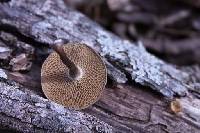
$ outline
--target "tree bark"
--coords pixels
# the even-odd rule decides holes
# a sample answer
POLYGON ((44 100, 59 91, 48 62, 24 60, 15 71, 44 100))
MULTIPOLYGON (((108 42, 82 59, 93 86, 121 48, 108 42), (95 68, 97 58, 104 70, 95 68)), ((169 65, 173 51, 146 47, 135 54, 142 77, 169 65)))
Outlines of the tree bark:
POLYGON ((46 0, 14 0, 0 4, 0 42, 10 47, 21 47, 26 44, 31 45, 37 50, 35 52, 38 57, 39 66, 33 70, 30 70, 39 75, 34 76, 32 75, 7 72, 6 74, 2 69, 0 84, 1 88, 0 93, 1 98, 0 103, 0 123, 1 127, 8 127, 11 129, 24 132, 45 132, 49 131, 58 132, 145 132, 157 132, 161 133, 168 132, 192 132, 197 133, 200 126, 200 99, 199 101, 200 93, 198 86, 199 79, 195 75, 194 69, 190 70, 186 69, 180 70, 176 69, 175 66, 170 65, 148 53, 140 42, 139 45, 121 39, 105 30, 95 23, 83 15, 65 6, 62 1, 46 0), (98 52, 104 59, 108 69, 108 73, 112 80, 116 82, 116 87, 107 86, 102 98, 94 105, 80 112, 64 108, 45 99, 41 91, 40 82, 40 66, 43 60, 42 58, 49 54, 48 44, 52 43, 59 38, 74 41, 84 42, 98 52), (176 114, 171 111, 169 106, 170 102, 168 98, 172 98, 176 95, 185 96, 178 99, 181 105, 181 112, 176 114), (32 89, 20 86, 8 79, 13 79, 27 86, 32 87, 32 89), (150 87, 155 90, 160 93, 152 91, 150 87), (99 121, 96 117, 105 122, 99 121), (160 97, 161 93, 165 97, 160 97))

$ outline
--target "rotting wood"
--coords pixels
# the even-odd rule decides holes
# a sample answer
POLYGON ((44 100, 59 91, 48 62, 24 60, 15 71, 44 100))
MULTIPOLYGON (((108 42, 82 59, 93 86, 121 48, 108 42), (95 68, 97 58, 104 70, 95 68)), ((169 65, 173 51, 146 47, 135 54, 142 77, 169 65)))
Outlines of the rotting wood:
POLYGON ((86 131, 87 132, 91 130, 95 132, 95 130, 105 132, 111 132, 111 127, 107 126, 104 122, 101 122, 94 117, 89 115, 94 115, 112 126, 112 132, 132 132, 136 133, 149 132, 168 132, 170 133, 175 131, 185 133, 191 132, 198 133, 200 125, 199 112, 199 99, 184 98, 180 99, 181 105, 183 109, 180 114, 174 114, 170 111, 169 104, 163 99, 144 88, 142 89, 134 86, 124 85, 118 85, 114 88, 106 88, 104 93, 98 102, 94 105, 82 111, 87 114, 63 108, 62 106, 53 103, 39 96, 34 94, 30 91, 19 86, 15 82, 11 82, 5 79, 7 77, 3 70, 0 69, 0 76, 5 78, 0 79, 1 91, 0 109, 0 125, 16 131, 29 132, 48 131, 46 130, 55 131, 65 131, 72 128, 74 132, 86 131), (67 121, 69 125, 64 125, 67 121), (81 129, 79 131, 76 127, 81 129), (87 125, 86 128, 84 122, 87 125))

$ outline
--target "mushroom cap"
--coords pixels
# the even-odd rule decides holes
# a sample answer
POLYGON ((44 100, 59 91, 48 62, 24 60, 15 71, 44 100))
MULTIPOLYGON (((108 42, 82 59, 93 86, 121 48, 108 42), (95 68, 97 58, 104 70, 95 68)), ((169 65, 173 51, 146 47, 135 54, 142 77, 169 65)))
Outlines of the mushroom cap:
POLYGON ((76 43, 69 43, 63 46, 64 51, 67 56, 81 71, 81 77, 76 80, 71 80, 69 77, 69 68, 63 64, 59 56, 56 52, 51 53, 44 62, 42 66, 41 73, 41 79, 42 89, 47 98, 57 103, 67 107, 73 108, 78 110, 83 109, 91 105, 97 101, 102 93, 105 87, 107 80, 107 71, 104 63, 100 56, 92 49, 84 44, 76 43))

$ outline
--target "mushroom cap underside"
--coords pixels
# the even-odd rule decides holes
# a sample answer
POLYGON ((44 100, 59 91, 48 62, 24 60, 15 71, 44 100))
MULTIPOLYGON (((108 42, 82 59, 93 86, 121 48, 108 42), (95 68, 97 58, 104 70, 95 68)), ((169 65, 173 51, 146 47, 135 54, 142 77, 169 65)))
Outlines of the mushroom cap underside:
POLYGON ((72 43, 67 44, 63 46, 64 51, 68 58, 77 65, 81 72, 81 78, 77 80, 71 80, 69 77, 69 68, 61 62, 59 55, 55 52, 51 53, 44 62, 42 66, 41 77, 42 89, 47 98, 57 103, 71 108, 78 109, 82 109, 87 107, 91 105, 97 101, 102 93, 106 83, 107 79, 107 73, 105 65, 100 56, 92 49, 84 44, 72 43))

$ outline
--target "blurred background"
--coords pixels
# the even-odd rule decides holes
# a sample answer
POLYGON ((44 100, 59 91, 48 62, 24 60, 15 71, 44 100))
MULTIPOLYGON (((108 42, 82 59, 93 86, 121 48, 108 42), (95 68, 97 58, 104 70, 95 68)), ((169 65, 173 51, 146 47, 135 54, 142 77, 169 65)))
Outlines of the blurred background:
POLYGON ((80 11, 95 21, 100 24, 108 30, 113 32, 118 35, 122 38, 134 41, 142 41, 148 51, 152 53, 158 57, 166 61, 180 66, 187 65, 200 64, 200 0, 146 0, 92 0, 64 0, 67 5, 80 11))

